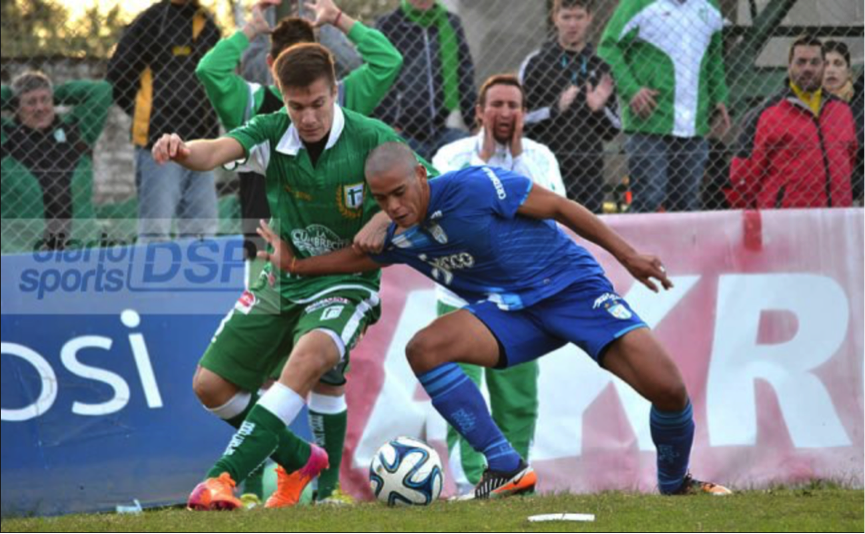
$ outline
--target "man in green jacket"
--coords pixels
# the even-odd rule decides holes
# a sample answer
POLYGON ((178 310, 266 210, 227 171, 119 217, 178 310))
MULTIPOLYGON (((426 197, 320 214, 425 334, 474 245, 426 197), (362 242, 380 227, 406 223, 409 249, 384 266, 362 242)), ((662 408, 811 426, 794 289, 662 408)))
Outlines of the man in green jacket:
MULTIPOLYGON (((246 81, 235 72, 244 52, 255 38, 263 34, 270 34, 272 43, 267 60, 269 67, 284 49, 300 42, 316 42, 313 31, 304 31, 305 19, 285 18, 274 28, 270 27, 262 11, 269 6, 278 5, 281 0, 262 0, 253 7, 251 21, 230 37, 222 40, 201 59, 196 70, 196 75, 205 87, 207 94, 227 131, 243 125, 255 115, 280 111, 283 107, 282 98, 276 86, 264 86, 246 81)), ((316 17, 311 26, 317 28, 330 23, 345 33, 355 46, 366 63, 338 82, 338 105, 368 116, 387 92, 399 73, 403 62, 401 54, 380 31, 368 27, 344 13, 330 0, 319 0, 312 5, 316 17)))
MULTIPOLYGON (((255 116, 284 110, 283 98, 277 86, 262 86, 245 80, 235 72, 244 52, 255 38, 263 34, 271 35, 271 50, 267 60, 269 68, 282 51, 299 42, 315 42, 314 29, 330 23, 343 32, 356 46, 365 63, 337 83, 337 105, 367 116, 372 112, 399 74, 403 57, 381 32, 367 27, 341 11, 332 0, 319 0, 310 5, 316 17, 313 22, 294 17, 285 18, 272 30, 265 17, 263 9, 280 4, 280 0, 262 0, 253 7, 251 20, 232 36, 222 40, 202 58, 195 71, 225 128, 231 130, 243 125, 255 116)), ((316 498, 320 500, 346 500, 338 488, 339 471, 347 424, 347 414, 344 385, 321 383, 314 388, 309 401, 309 423, 318 444, 325 448, 330 458, 330 467, 320 473, 316 498)), ((271 216, 267 201, 264 176, 253 173, 242 173, 240 184, 241 211, 249 258, 254 258, 256 245, 248 240, 250 236, 256 236, 257 221, 271 216)), ((245 490, 259 493, 254 477, 245 490)))
POLYGON ((112 100, 112 88, 107 82, 83 80, 67 82, 55 88, 47 75, 31 70, 16 77, 10 86, 2 86, 2 109, 14 111, 14 119, 2 118, 2 192, 0 196, 3 223, 2 242, 4 252, 48 248, 64 248, 73 238, 78 246, 98 239, 98 228, 93 220, 92 191, 93 174, 92 149, 103 129, 112 100), (56 112, 55 105, 71 106, 71 111, 61 116, 56 112))
POLYGON ((623 130, 629 135, 626 143, 633 196, 632 212, 653 212, 662 207, 667 211, 688 211, 698 209, 700 187, 708 155, 707 136, 714 113, 720 134, 729 128, 730 121, 726 106, 728 93, 724 73, 722 33, 724 19, 716 0, 621 0, 601 38, 598 55, 610 65, 622 101, 623 130))

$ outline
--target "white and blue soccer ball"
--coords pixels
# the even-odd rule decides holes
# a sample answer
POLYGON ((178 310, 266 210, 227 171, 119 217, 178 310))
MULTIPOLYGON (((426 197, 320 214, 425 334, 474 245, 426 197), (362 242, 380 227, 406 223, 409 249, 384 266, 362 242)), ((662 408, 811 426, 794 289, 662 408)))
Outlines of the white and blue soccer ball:
POLYGON ((407 437, 398 437, 382 445, 373 457, 370 467, 370 485, 377 499, 389 505, 429 505, 439 497, 444 481, 441 461, 435 450, 422 441, 407 437))

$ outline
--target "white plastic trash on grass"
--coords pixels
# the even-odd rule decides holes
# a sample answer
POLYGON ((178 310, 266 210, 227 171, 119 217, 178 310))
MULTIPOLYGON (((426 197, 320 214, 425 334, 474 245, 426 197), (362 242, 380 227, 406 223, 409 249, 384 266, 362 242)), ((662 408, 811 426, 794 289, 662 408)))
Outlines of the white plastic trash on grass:
POLYGON ((121 514, 140 514, 143 512, 143 508, 139 500, 135 499, 132 506, 124 505, 116 505, 116 513, 121 514))
POLYGON ((531 522, 563 521, 590 522, 595 521, 595 514, 565 513, 555 513, 553 514, 545 514, 529 516, 528 519, 531 522))

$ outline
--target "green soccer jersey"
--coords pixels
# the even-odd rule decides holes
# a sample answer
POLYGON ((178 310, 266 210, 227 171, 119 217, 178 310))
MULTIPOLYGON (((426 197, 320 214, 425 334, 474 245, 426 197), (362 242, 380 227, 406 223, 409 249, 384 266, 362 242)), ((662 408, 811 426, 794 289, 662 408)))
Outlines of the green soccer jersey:
MULTIPOLYGON (((364 164, 368 154, 376 147, 387 142, 403 142, 391 128, 381 122, 335 106, 333 125, 325 148, 314 167, 286 111, 257 116, 245 125, 227 134, 241 143, 248 157, 244 165, 249 171, 265 175, 268 202, 282 238, 291 245, 298 258, 305 258, 328 253, 350 245, 354 236, 379 209, 369 193, 364 177, 364 164)), ((280 291, 285 298, 295 302, 302 302, 338 288, 358 287, 378 291, 380 271, 360 274, 302 278, 281 272, 280 291)))

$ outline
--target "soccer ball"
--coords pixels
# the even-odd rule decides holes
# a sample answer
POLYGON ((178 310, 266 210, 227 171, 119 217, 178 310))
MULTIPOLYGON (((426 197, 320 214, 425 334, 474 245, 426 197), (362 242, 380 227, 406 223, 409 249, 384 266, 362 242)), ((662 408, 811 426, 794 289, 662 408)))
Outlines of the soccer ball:
POLYGON ((422 441, 407 437, 398 437, 386 443, 377 451, 372 460, 369 473, 371 487, 377 499, 391 506, 404 504, 413 505, 428 505, 439 497, 443 484, 443 471, 440 459, 436 451, 422 441))

